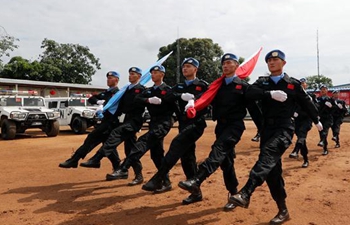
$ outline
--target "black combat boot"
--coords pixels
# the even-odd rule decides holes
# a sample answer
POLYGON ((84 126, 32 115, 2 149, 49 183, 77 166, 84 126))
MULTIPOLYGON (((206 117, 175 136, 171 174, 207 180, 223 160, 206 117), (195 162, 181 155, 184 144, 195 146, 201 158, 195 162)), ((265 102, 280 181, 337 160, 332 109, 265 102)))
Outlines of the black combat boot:
POLYGON ((142 171, 142 166, 138 164, 135 163, 135 165, 133 165, 133 167, 135 174, 135 178, 129 183, 127 184, 130 186, 139 185, 137 184, 142 184, 144 180, 143 178, 142 171))
POLYGON ((301 147, 301 143, 297 143, 294 148, 292 152, 289 156, 289 158, 298 158, 298 154, 301 147))
POLYGON ((164 162, 157 172, 147 183, 142 186, 142 189, 146 191, 150 191, 154 192, 155 191, 162 188, 163 181, 165 180, 166 176, 169 171, 169 168, 167 164, 165 163, 164 162))
POLYGON ((281 201, 283 202, 277 203, 279 211, 277 215, 270 221, 270 225, 276 225, 281 224, 289 219, 289 213, 287 209, 285 201, 281 201))
MULTIPOLYGON (((115 174, 118 169, 119 169, 120 161, 120 160, 116 152, 113 151, 107 158, 109 159, 112 164, 113 169, 113 173, 111 174, 107 174, 106 176, 106 180, 109 181, 115 180, 117 179, 115 174)), ((127 179, 128 177, 124 178, 122 179, 127 179)))
POLYGON ((224 207, 224 209, 223 207, 224 211, 229 212, 227 211, 231 211, 237 207, 236 205, 230 202, 230 200, 231 196, 235 195, 237 192, 237 188, 234 188, 234 190, 230 190, 228 194, 228 201, 224 207))
POLYGON ((326 154, 327 156, 329 152, 328 151, 328 150, 327 146, 323 146, 323 151, 322 155, 326 156, 326 154))
POLYGON ((187 198, 183 199, 182 203, 183 205, 187 205, 197 202, 202 201, 203 197, 202 198, 202 194, 200 187, 196 192, 192 192, 187 198))
POLYGON ((81 163, 80 164, 81 167, 96 168, 100 168, 100 162, 104 156, 100 151, 97 151, 93 157, 91 157, 88 161, 81 163))
POLYGON ((250 197, 251 195, 254 191, 256 187, 256 186, 252 180, 250 179, 249 179, 244 187, 236 194, 229 197, 229 202, 241 207, 246 208, 248 208, 250 201, 250 197))
POLYGON ((76 152, 72 155, 72 157, 68 159, 64 162, 59 164, 59 167, 64 168, 77 168, 78 164, 78 162, 82 157, 81 155, 76 152))
POLYGON ((337 134, 336 139, 336 143, 335 148, 340 148, 340 144, 339 137, 337 134))
POLYGON ((166 192, 171 190, 172 188, 172 186, 169 178, 169 174, 167 174, 164 180, 161 188, 154 191, 155 194, 166 192))
POLYGON ((207 174, 206 170, 203 168, 199 168, 197 176, 194 177, 194 178, 186 180, 187 181, 180 181, 178 185, 181 188, 190 192, 191 193, 198 192, 198 191, 200 188, 201 183, 206 179, 208 175, 207 174))
POLYGON ((251 141, 258 142, 260 141, 260 133, 258 132, 255 137, 252 138, 251 141))

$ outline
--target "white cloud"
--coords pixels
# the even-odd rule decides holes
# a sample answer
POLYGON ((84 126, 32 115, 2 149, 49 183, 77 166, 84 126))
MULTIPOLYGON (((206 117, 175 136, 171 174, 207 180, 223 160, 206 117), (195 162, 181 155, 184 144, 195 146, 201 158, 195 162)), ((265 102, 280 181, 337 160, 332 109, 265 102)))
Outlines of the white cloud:
POLYGON ((20 0, 12 1, 0 0, 0 25, 6 28, 8 33, 20 39, 19 48, 12 55, 19 55, 32 60, 36 59, 41 52, 40 45, 44 38, 52 39, 60 43, 77 43, 89 47, 92 53, 99 58, 103 68, 93 78, 93 85, 105 85, 105 73, 109 70, 116 70, 124 76, 121 80, 121 84, 125 84, 127 80, 127 69, 132 66, 147 67, 155 61, 160 47, 174 42, 178 36, 188 38, 196 37, 203 38, 210 38, 221 46, 225 52, 232 52, 243 57, 247 57, 257 50, 261 45, 264 49, 259 62, 252 76, 252 80, 266 73, 267 69, 263 59, 265 54, 270 50, 279 48, 285 52, 287 56, 286 72, 298 78, 304 76, 317 74, 316 39, 316 31, 319 30, 320 66, 320 73, 332 78, 334 84, 349 83, 350 73, 348 63, 350 48, 347 41, 350 35, 349 18, 350 2, 343 0, 334 1, 326 0, 321 1, 311 0, 287 0, 283 1, 267 0, 255 1, 251 0, 241 1, 224 0, 220 1, 205 0, 197 1, 173 0, 134 0, 70 1, 36 0, 32 1, 20 0))

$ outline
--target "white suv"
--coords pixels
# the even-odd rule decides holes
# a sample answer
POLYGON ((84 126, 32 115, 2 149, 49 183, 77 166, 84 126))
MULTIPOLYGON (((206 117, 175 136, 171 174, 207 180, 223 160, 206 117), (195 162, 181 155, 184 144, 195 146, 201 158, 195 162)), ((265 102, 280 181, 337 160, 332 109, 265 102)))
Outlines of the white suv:
POLYGON ((8 95, 0 95, 0 112, 1 136, 3 139, 10 140, 14 139, 17 133, 24 133, 27 129, 32 128, 40 128, 46 135, 50 137, 54 137, 58 135, 59 131, 59 124, 57 120, 59 116, 59 112, 56 112, 45 107, 45 102, 43 97, 37 96, 30 96, 8 95))
POLYGON ((86 129, 90 127, 95 125, 95 121, 94 116, 95 116, 95 112, 98 106, 96 105, 92 105, 88 102, 88 98, 84 97, 56 97, 52 98, 45 98, 45 101, 49 109, 57 110, 61 114, 58 120, 60 125, 61 126, 65 126, 69 125, 75 134, 82 134, 86 132, 86 129))

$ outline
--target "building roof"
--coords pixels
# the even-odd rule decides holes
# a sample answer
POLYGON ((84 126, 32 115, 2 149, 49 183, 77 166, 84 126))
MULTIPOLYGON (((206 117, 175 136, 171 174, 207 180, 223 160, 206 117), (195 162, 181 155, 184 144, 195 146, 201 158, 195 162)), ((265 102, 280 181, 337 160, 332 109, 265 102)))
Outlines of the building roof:
POLYGON ((4 78, 0 78, 0 84, 18 84, 27 85, 38 86, 61 87, 68 88, 89 89, 106 89, 106 87, 97 86, 81 84, 65 83, 52 82, 40 81, 27 80, 15 79, 4 78))

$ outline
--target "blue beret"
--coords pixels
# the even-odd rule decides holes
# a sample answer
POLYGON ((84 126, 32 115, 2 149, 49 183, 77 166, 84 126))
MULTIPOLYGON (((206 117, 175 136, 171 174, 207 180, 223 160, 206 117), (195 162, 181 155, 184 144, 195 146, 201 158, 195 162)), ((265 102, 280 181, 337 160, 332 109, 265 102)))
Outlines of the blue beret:
POLYGON ((285 61, 285 55, 282 51, 275 49, 277 50, 273 50, 268 53, 267 54, 265 57, 265 61, 267 64, 268 59, 271 58, 279 58, 284 61, 285 61))
POLYGON ((119 73, 118 73, 114 71, 109 71, 106 75, 106 77, 110 76, 114 76, 115 77, 120 78, 120 77, 119 73))
POLYGON ((238 58, 237 56, 231 53, 227 53, 223 55, 221 59, 221 63, 222 65, 224 61, 228 60, 232 60, 237 62, 238 63, 239 63, 238 58))
POLYGON ((136 67, 131 67, 129 70, 129 72, 135 72, 140 74, 141 76, 142 74, 142 70, 140 68, 136 67))
POLYGON ((306 78, 301 78, 299 81, 303 83, 304 82, 306 82, 306 78))
POLYGON ((190 64, 196 67, 197 69, 199 66, 199 61, 194 58, 190 57, 191 58, 185 58, 182 63, 182 67, 184 64, 190 64))
POLYGON ((151 73, 154 69, 156 71, 160 71, 164 73, 165 73, 165 69, 164 66, 160 65, 160 66, 155 65, 157 66, 153 66, 150 70, 151 73))
POLYGON ((329 89, 328 88, 326 85, 327 84, 320 84, 320 88, 319 86, 320 89, 325 88, 329 89))

